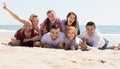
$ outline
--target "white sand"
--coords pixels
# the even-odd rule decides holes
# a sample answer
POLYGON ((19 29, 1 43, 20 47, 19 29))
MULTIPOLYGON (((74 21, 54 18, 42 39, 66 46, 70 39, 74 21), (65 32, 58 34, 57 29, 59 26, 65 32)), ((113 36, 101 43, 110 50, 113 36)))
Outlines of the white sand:
MULTIPOLYGON (((99 50, 83 51, 78 50, 76 51, 68 51, 60 49, 51 49, 35 47, 34 48, 24 47, 12 47, 5 45, 1 44, 2 43, 8 43, 6 42, 10 41, 10 36, 12 35, 0 35, 0 65, 0 69, 120 69, 120 51, 116 50, 105 50, 103 51, 99 50)), ((113 44, 115 44, 118 42, 112 41, 113 44)))

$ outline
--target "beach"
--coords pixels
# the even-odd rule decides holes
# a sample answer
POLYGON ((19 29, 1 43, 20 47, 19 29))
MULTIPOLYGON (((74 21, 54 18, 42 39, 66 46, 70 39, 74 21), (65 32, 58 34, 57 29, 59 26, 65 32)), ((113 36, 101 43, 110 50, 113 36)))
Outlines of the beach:
MULTIPOLYGON (((79 50, 73 51, 68 51, 61 49, 52 49, 36 47, 24 47, 16 46, 18 47, 13 47, 6 45, 10 40, 10 38, 14 35, 10 34, 3 34, 5 35, 0 35, 0 65, 0 69, 120 69, 120 50, 102 50, 104 51, 98 50, 83 51, 79 50)), ((120 41, 111 40, 110 38, 110 43, 112 44, 116 44, 120 41)), ((111 36, 105 35, 109 37, 111 36)))

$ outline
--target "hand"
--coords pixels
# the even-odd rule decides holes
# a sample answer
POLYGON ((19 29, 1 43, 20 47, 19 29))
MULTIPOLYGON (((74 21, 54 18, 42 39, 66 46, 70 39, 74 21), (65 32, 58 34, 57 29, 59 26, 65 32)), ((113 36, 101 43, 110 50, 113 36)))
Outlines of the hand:
POLYGON ((6 3, 3 2, 3 8, 6 9, 7 9, 6 3))
POLYGON ((75 47, 73 46, 71 46, 71 50, 75 50, 75 47))
POLYGON ((86 49, 87 48, 86 41, 84 38, 82 43, 81 41, 80 47, 81 45, 81 48, 86 49))
POLYGON ((11 41, 16 42, 16 38, 12 37, 11 40, 11 41))
POLYGON ((63 43, 64 42, 60 41, 58 46, 60 47, 58 48, 63 48, 63 43))

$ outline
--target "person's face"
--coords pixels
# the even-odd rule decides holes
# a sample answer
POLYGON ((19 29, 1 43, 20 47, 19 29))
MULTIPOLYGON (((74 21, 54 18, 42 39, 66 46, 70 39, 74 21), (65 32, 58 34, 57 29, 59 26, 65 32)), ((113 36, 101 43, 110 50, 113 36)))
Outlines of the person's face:
POLYGON ((94 34, 95 30, 94 26, 88 26, 87 25, 86 30, 89 36, 92 36, 94 34))
POLYGON ((69 30, 67 35, 69 40, 73 40, 75 36, 74 32, 75 31, 71 29, 69 30))
POLYGON ((75 15, 71 14, 72 15, 68 16, 68 24, 70 27, 75 20, 75 15))
POLYGON ((24 29, 27 31, 31 31, 32 29, 32 24, 28 22, 27 21, 24 25, 24 29))
POLYGON ((52 40, 56 40, 59 35, 59 29, 51 29, 50 34, 52 40))
POLYGON ((56 18, 56 16, 54 12, 53 12, 51 12, 47 14, 48 18, 52 24, 55 20, 56 18))
POLYGON ((39 17, 33 17, 32 22, 32 23, 34 27, 38 26, 39 19, 37 18, 39 17))

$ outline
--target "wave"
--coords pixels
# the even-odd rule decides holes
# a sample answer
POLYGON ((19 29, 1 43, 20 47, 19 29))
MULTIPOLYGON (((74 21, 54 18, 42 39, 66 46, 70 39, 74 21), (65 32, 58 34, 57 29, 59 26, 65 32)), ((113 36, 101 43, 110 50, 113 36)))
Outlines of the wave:
MULTIPOLYGON (((102 33, 103 36, 108 39, 111 40, 111 39, 120 41, 120 34, 112 33, 110 34, 102 33)), ((0 29, 0 34, 4 34, 2 35, 7 34, 13 34, 18 30, 10 30, 6 29, 8 30, 4 29, 0 29)))
POLYGON ((16 32, 18 30, 12 30, 0 29, 0 34, 4 34, 8 33, 8 34, 12 33, 11 34, 16 32))

